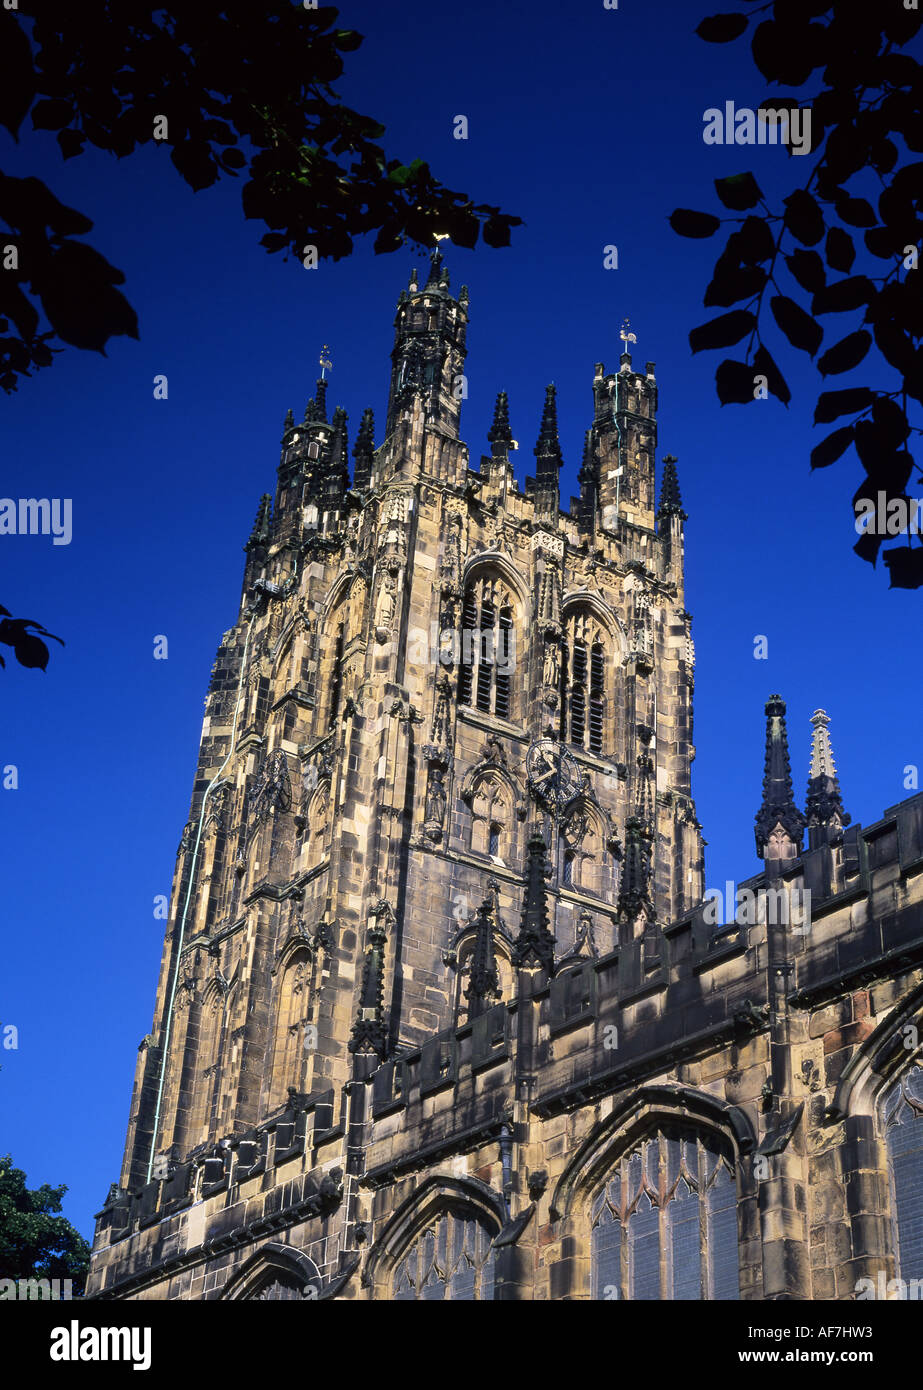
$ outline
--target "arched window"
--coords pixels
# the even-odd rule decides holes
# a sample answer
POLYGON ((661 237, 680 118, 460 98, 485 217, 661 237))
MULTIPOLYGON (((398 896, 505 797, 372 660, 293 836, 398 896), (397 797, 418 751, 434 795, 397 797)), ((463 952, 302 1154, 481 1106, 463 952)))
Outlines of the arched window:
POLYGON ((310 958, 306 951, 299 950, 290 959, 284 970, 278 993, 272 1069, 272 1091, 270 1104, 274 1106, 284 1102, 289 1086, 299 1087, 305 1053, 304 1048, 305 1027, 309 1020, 310 1005, 309 992, 311 972, 310 958))
POLYGON ((392 1298, 398 1300, 488 1301, 493 1299, 494 1257, 491 1248, 492 1234, 484 1224, 474 1216, 452 1212, 444 1212, 426 1226, 397 1264, 392 1279, 392 1298))
POLYGON ((887 1145, 895 1251, 898 1276, 905 1281, 923 1278, 923 1066, 916 1064, 886 1091, 879 1105, 879 1120, 887 1145))
POLYGON ((207 1139, 211 1116, 211 1103, 214 1091, 214 1080, 217 1067, 224 1011, 224 996, 219 988, 212 986, 207 991, 200 1007, 198 1043, 193 1088, 190 1105, 189 1124, 186 1148, 192 1147, 207 1139))
POLYGON ((459 702, 503 718, 511 718, 511 678, 515 664, 514 603, 511 594, 496 575, 483 573, 467 586, 462 607, 462 626, 458 692, 459 702))
POLYGON ((627 1150, 594 1197, 591 1207, 591 1258, 594 1299, 665 1300, 738 1299, 739 1275, 735 1179, 724 1147, 709 1136, 672 1128, 649 1136, 627 1150))
POLYGON ((607 636, 591 612, 584 608, 570 610, 565 619, 562 658, 560 666, 560 735, 562 740, 601 757, 606 739, 606 662, 607 636))
POLYGON ((503 861, 511 858, 511 799, 508 787, 499 777, 487 774, 477 782, 471 801, 472 815, 470 848, 474 853, 488 854, 503 861))

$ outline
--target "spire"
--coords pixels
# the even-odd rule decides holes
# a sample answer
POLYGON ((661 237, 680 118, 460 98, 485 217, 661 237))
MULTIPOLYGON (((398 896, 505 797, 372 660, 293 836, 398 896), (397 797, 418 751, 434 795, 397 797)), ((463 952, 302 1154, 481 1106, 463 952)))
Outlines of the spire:
MULTIPOLYGON (((311 417, 314 421, 326 422, 327 418, 326 409, 326 394, 328 382, 323 377, 316 380, 316 388, 313 403, 313 411, 311 417)), ((306 411, 306 419, 308 418, 306 411)))
POLYGON ((580 496, 577 506, 578 522, 583 529, 592 529, 596 513, 598 472, 599 468, 592 428, 585 432, 583 455, 578 477, 580 496))
POLYGON ((663 459, 663 469, 658 517, 662 516, 675 515, 679 516, 684 522, 688 516, 683 512, 675 457, 667 454, 663 459))
POLYGON ((271 513, 272 499, 270 494, 262 494, 252 530, 247 543, 244 548, 249 551, 265 544, 269 538, 271 530, 271 513))
POLYGON ((488 442, 492 445, 492 453, 494 457, 501 457, 507 454, 513 441, 509 420, 507 392, 501 390, 497 395, 492 425, 487 435, 488 442))
POLYGON ((769 859, 792 858, 800 854, 805 818, 794 802, 785 717, 786 706, 780 695, 772 695, 765 706, 767 724, 765 762, 762 804, 756 816, 755 832, 757 852, 760 858, 767 858, 766 850, 776 844, 775 852, 770 852, 769 859), (781 828, 791 845, 790 849, 772 833, 781 828))
POLYGON ((437 245, 431 253, 431 263, 428 278, 426 282, 425 289, 429 290, 449 288, 449 274, 447 269, 444 265, 444 259, 437 245))
POLYGON ((374 451, 374 416, 371 408, 366 408, 363 413, 353 452, 355 464, 353 487, 360 492, 368 491, 371 484, 371 473, 374 451))
POLYGON ((556 389, 551 383, 546 389, 544 405, 539 438, 534 450, 537 461, 536 476, 536 487, 540 490, 558 487, 558 475, 563 462, 558 433, 556 406, 556 389))
POLYGON ((523 914, 519 933, 514 946, 513 959, 516 966, 521 967, 532 958, 532 962, 542 967, 550 976, 554 969, 554 938, 549 928, 545 884, 546 856, 546 845, 541 835, 535 832, 529 840, 527 848, 529 856, 523 914))
POLYGON ((475 921, 475 939, 469 981, 464 993, 469 1002, 469 1011, 472 1016, 483 1012, 490 1002, 499 998, 499 978, 494 947, 493 902, 489 896, 482 903, 475 921))
POLYGON ((383 1005, 384 973, 384 951, 386 940, 383 913, 379 913, 368 933, 368 948, 365 955, 362 985, 358 1012, 352 1030, 349 1046, 350 1052, 372 1051, 383 1059, 386 1048, 386 1040, 383 1005))
POLYGON ((808 784, 806 809, 809 827, 836 824, 840 827, 848 825, 851 817, 845 813, 828 730, 830 719, 824 710, 818 708, 811 717, 813 727, 812 750, 808 784))

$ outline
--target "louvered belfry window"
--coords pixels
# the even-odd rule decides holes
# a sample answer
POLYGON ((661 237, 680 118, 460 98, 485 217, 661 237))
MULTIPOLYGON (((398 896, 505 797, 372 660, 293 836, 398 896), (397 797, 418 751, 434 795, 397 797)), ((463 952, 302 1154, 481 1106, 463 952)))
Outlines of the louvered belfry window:
POLYGON ((566 617, 561 669, 560 712, 560 733, 562 740, 598 756, 603 755, 605 738, 606 694, 605 686, 606 652, 603 635, 591 614, 585 610, 575 610, 566 617))
POLYGON ((923 1279, 923 1066, 918 1064, 906 1071, 886 1092, 879 1105, 879 1120, 887 1145, 893 1233, 898 1276, 906 1282, 923 1279))
POLYGON ((737 1223, 737 1188, 730 1160, 721 1142, 691 1131, 665 1129, 633 1146, 619 1159, 594 1197, 591 1207, 591 1243, 592 1295, 594 1299, 642 1301, 733 1300, 739 1299, 739 1265, 737 1223))
POLYGON ((510 718, 512 705, 512 679, 515 668, 515 640, 513 603, 511 597, 499 579, 491 575, 483 575, 467 587, 463 603, 458 686, 459 703, 504 718, 510 718))

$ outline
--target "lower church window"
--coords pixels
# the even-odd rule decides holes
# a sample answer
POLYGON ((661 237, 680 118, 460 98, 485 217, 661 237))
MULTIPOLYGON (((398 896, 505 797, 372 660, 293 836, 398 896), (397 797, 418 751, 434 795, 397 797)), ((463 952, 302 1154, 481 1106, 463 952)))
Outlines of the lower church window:
POLYGON ((479 1220, 450 1213, 440 1216, 419 1234, 408 1252, 403 1255, 394 1272, 391 1297, 396 1300, 417 1300, 456 1301, 493 1300, 494 1257, 491 1248, 492 1234, 479 1220))
POLYGON ((647 1138, 623 1156, 591 1204, 591 1261, 594 1299, 663 1300, 736 1300, 739 1296, 736 1182, 726 1155, 715 1141, 679 1131, 667 1131, 647 1138))
POLYGON ((880 1105, 879 1114, 887 1145, 897 1273, 902 1280, 923 1279, 923 1066, 915 1065, 888 1089, 880 1105))

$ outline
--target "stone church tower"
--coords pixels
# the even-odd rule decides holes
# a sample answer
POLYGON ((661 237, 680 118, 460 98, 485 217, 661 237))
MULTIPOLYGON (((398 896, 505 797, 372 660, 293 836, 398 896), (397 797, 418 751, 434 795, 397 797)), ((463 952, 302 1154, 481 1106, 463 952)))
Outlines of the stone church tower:
MULTIPOLYGON (((239 616, 221 641, 209 689, 190 812, 178 853, 152 1032, 141 1042, 122 1174, 98 1220, 88 1295, 145 1298, 544 1298, 797 1296, 805 1261, 758 1239, 757 1175, 739 1167, 761 1141, 787 1145, 797 1104, 791 1051, 805 1030, 778 1013, 792 947, 766 927, 703 926, 703 846, 691 796, 693 649, 683 587, 683 512, 674 458, 666 456, 655 488, 657 386, 652 362, 641 373, 624 352, 614 373, 597 364, 577 497, 562 511, 555 387, 548 386, 526 489, 517 487, 509 404, 502 390, 477 468, 459 435, 468 304, 435 252, 424 283, 414 274, 398 302, 383 439, 366 409, 349 460, 346 413, 328 410, 323 378, 299 423, 286 417, 275 494, 263 496, 248 543, 239 616), (688 1226, 692 1264, 682 1291, 658 1224, 668 1199, 674 1217, 705 1212, 716 1251, 738 1210, 751 1244, 718 1268, 688 1226), (609 1152, 628 1115, 654 1137, 609 1152), (645 1234, 661 1253, 646 1274, 631 1252, 645 1234), (658 1189, 658 1163, 673 1186, 658 1189)), ((783 702, 773 697, 759 845, 768 884, 799 872, 804 817, 791 802, 783 702)), ((838 787, 817 754, 811 838, 834 886, 844 825, 838 787)), ((778 1178, 777 1198, 797 1226, 801 1169, 778 1178)))

